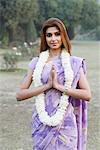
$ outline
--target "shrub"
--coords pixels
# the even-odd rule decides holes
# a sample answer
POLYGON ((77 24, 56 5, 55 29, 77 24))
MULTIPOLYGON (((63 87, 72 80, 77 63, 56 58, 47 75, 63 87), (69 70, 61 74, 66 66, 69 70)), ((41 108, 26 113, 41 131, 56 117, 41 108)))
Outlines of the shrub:
POLYGON ((3 35, 2 42, 2 47, 4 48, 8 46, 9 40, 8 33, 6 33, 3 35))
POLYGON ((17 57, 16 53, 12 52, 7 52, 3 54, 4 65, 3 63, 4 68, 3 69, 9 70, 13 70, 17 68, 18 56, 17 57))

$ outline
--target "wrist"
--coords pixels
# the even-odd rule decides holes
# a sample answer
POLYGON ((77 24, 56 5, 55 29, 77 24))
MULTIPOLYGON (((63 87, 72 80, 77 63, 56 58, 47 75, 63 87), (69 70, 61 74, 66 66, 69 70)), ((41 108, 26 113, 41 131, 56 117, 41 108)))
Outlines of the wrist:
POLYGON ((64 92, 64 86, 58 83, 54 85, 56 86, 54 88, 62 92, 64 92))
POLYGON ((45 84, 45 90, 47 90, 51 88, 52 87, 48 84, 45 84))
POLYGON ((64 90, 63 93, 64 95, 68 95, 68 90, 70 89, 66 86, 64 86, 64 90))
POLYGON ((57 85, 57 90, 61 91, 64 95, 68 95, 69 89, 68 87, 60 84, 57 85))
POLYGON ((54 85, 53 83, 53 88, 54 88, 58 90, 59 90, 59 83, 55 83, 54 85))

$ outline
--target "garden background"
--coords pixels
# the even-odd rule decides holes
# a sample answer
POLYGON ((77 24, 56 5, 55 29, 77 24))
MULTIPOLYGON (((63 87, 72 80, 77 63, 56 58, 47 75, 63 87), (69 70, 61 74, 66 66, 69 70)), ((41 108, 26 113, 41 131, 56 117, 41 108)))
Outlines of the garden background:
POLYGON ((100 144, 100 93, 99 95, 100 89, 100 1, 98 0, 49 0, 0 0, 0 150, 32 150, 31 127, 31 122, 32 106, 35 100, 32 98, 28 100, 20 102, 17 102, 15 96, 16 90, 20 83, 23 79, 27 71, 28 64, 32 58, 38 55, 39 51, 39 40, 41 28, 44 21, 50 17, 57 17, 61 19, 65 23, 72 45, 72 54, 86 59, 87 71, 87 77, 91 88, 92 94, 92 98, 88 105, 88 131, 87 150, 99 150, 100 144))

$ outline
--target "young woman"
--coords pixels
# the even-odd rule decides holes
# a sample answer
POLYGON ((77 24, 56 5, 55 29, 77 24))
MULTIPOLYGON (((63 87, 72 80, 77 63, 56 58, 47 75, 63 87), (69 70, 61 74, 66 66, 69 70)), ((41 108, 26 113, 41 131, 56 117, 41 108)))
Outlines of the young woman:
POLYGON ((71 45, 67 34, 66 29, 62 21, 57 18, 49 18, 43 25, 41 35, 41 39, 40 52, 39 57, 34 57, 30 63, 29 62, 29 67, 27 75, 24 80, 21 84, 16 94, 16 97, 18 101, 24 100, 35 96, 35 103, 33 107, 32 122, 32 132, 33 146, 33 150, 86 150, 87 122, 87 103, 91 98, 91 93, 89 85, 85 75, 86 71, 85 62, 83 58, 76 57, 71 55, 71 45), (29 88, 32 83, 33 88, 29 88))

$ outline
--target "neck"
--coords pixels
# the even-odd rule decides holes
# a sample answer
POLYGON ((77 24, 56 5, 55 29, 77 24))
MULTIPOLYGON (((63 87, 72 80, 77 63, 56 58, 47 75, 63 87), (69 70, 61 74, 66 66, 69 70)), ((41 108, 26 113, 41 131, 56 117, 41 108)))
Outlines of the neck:
POLYGON ((61 51, 61 49, 50 49, 49 53, 50 51, 50 57, 54 57, 60 55, 61 51))

